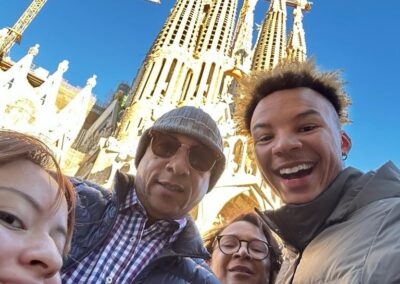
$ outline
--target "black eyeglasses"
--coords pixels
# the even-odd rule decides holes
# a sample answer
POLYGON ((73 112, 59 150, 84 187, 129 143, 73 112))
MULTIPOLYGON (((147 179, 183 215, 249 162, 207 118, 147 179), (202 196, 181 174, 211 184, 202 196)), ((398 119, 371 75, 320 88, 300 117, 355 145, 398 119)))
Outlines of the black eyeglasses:
POLYGON ((240 250, 242 242, 247 243, 247 251, 250 256, 254 259, 258 260, 262 260, 266 258, 269 254, 269 246, 267 242, 260 240, 255 239, 250 241, 245 240, 241 240, 233 235, 221 235, 216 237, 217 243, 218 241, 218 246, 221 252, 227 255, 231 255, 236 253, 240 250))
POLYGON ((205 172, 212 169, 216 162, 220 158, 211 150, 203 145, 193 145, 189 146, 180 142, 176 137, 163 133, 156 131, 151 131, 150 136, 152 137, 151 142, 151 149, 154 154, 162 158, 169 158, 175 155, 178 150, 181 146, 185 146, 188 150, 188 158, 190 166, 196 170, 203 172, 205 172))

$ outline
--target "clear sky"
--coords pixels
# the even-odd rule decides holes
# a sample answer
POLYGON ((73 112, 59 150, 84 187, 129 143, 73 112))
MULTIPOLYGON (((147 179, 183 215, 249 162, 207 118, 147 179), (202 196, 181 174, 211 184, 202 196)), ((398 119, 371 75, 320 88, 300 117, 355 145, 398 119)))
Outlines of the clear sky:
MULTIPOLYGON (((346 89, 354 101, 349 113, 353 123, 344 127, 352 138, 353 146, 346 164, 365 170, 375 169, 388 160, 392 160, 400 167, 400 95, 398 84, 400 80, 400 34, 399 29, 400 9, 398 0, 377 1, 373 0, 356 1, 344 0, 314 0, 312 10, 304 16, 308 56, 314 56, 318 66, 323 70, 342 69, 344 77, 348 83, 346 89)), ((15 45, 11 51, 11 57, 16 61, 26 54, 29 47, 39 42, 40 51, 34 62, 52 73, 57 69, 58 63, 65 59, 70 60, 69 69, 63 76, 73 85, 83 87, 91 74, 98 74, 97 83, 94 92, 99 102, 107 101, 120 81, 124 81, 130 84, 175 2, 174 0, 163 0, 161 5, 142 0, 48 0, 45 6, 24 33, 21 45, 15 45)), ((13 25, 32 0, 0 0, 0 28, 13 25)), ((266 0, 259 0, 256 8, 255 19, 256 23, 261 23, 269 4, 266 0)), ((287 18, 291 18, 290 10, 287 18)))

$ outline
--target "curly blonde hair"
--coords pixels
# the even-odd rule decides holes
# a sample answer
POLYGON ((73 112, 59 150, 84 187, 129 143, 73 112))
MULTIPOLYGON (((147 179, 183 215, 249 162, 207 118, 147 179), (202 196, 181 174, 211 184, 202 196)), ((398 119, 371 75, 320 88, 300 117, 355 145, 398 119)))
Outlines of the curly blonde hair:
POLYGON ((325 97, 333 106, 337 114, 341 124, 349 123, 348 110, 349 105, 351 105, 351 101, 344 88, 345 82, 341 77, 341 73, 339 70, 327 72, 322 72, 318 70, 313 59, 302 62, 290 62, 279 65, 271 71, 258 71, 242 78, 239 82, 239 92, 235 99, 235 120, 238 126, 239 133, 244 135, 250 137, 250 124, 253 113, 258 103, 267 96, 277 91, 302 87, 310 88, 325 97))

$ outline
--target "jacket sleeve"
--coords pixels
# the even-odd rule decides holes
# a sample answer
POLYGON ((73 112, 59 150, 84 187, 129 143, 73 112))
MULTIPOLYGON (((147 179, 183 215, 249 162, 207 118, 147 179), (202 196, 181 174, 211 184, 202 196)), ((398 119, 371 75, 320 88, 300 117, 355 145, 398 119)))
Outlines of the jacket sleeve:
POLYGON ((74 230, 71 247, 68 257, 64 259, 64 263, 62 271, 64 272, 78 263, 82 256, 91 251, 93 247, 110 229, 112 225, 112 220, 117 213, 117 209, 109 206, 112 198, 112 193, 92 182, 78 178, 71 177, 70 179, 74 186, 77 193, 77 201, 74 230))
POLYGON ((154 284, 164 283, 185 284, 219 284, 220 282, 212 272, 206 263, 203 259, 187 257, 181 257, 174 256, 170 257, 166 257, 154 267, 148 267, 147 271, 143 271, 137 279, 133 283, 154 284))
POLYGON ((186 275, 190 276, 189 278, 185 278, 187 279, 189 283, 195 283, 202 284, 200 283, 215 284, 220 283, 207 264, 204 259, 200 259, 185 257, 185 261, 189 264, 187 265, 186 266, 186 275))
POLYGON ((365 263, 362 274, 362 283, 400 283, 400 275, 399 271, 400 265, 400 198, 390 198, 392 199, 378 201, 381 202, 388 202, 386 215, 375 237, 365 261, 365 263), (394 202, 394 205, 389 204, 393 202, 394 202))

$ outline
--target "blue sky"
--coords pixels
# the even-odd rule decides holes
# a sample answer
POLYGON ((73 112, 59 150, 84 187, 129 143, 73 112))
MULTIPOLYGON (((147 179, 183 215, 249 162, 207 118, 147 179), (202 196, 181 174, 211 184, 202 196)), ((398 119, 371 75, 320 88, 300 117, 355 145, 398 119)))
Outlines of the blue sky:
MULTIPOLYGON (((314 56, 318 66, 324 70, 341 69, 345 79, 348 83, 346 89, 354 101, 349 111, 353 123, 344 127, 352 138, 353 146, 346 164, 365 170, 375 169, 389 159, 400 165, 400 93, 397 84, 400 80, 400 39, 399 26, 400 12, 398 0, 377 1, 373 0, 356 1, 342 0, 315 0, 311 11, 304 16, 308 54, 314 56)), ((11 56, 15 61, 25 55, 29 47, 37 43, 41 46, 34 63, 53 72, 57 69, 58 63, 65 59, 70 60, 69 69, 64 76, 72 85, 84 86, 88 78, 94 74, 98 76, 94 92, 99 102, 106 102, 120 81, 125 81, 130 84, 175 2, 174 0, 162 0, 161 6, 144 0, 49 0, 24 33, 21 45, 15 45, 11 51, 11 56)), ((0 27, 12 26, 32 0, 0 0, 0 27)), ((256 8, 255 21, 260 23, 268 6, 268 1, 259 0, 256 8)))

